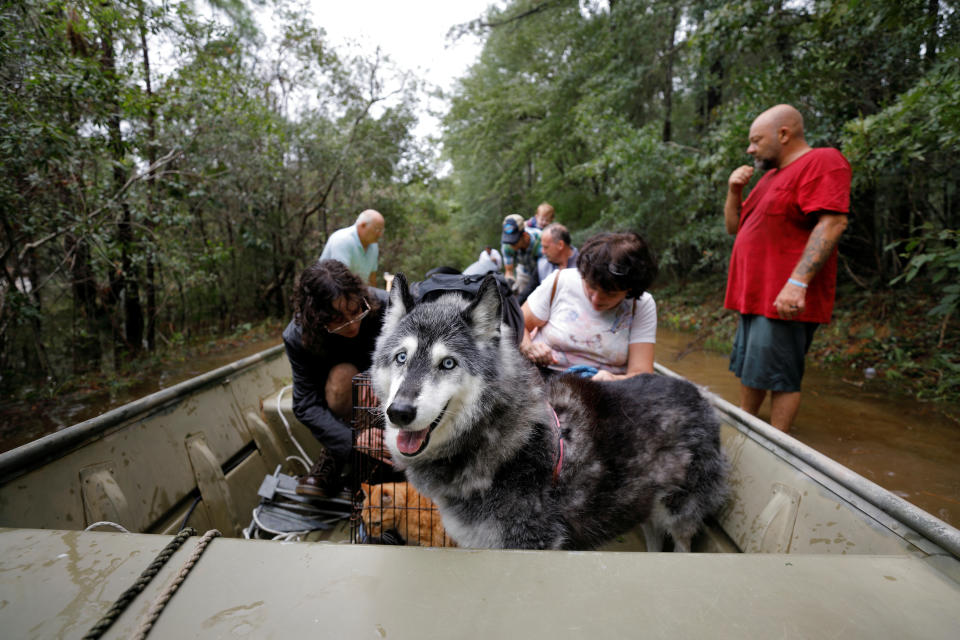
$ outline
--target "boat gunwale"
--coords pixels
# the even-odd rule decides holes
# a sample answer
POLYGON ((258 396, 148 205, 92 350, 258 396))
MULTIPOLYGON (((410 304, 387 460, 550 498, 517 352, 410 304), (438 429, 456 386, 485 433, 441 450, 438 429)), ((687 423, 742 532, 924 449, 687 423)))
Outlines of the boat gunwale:
MULTIPOLYGON (((704 387, 699 385, 716 409, 730 418, 734 427, 769 450, 785 459, 784 453, 806 465, 856 496, 960 560, 960 531, 917 506, 903 499, 838 462, 736 406, 704 387)), ((654 368, 660 374, 682 379, 686 378, 656 362, 654 368)), ((894 532, 911 543, 919 546, 920 540, 912 540, 901 531, 894 532)), ((794 461, 786 460, 795 467, 794 461)))
POLYGON ((21 475, 28 472, 38 464, 59 458, 76 448, 102 435, 111 428, 140 418, 209 386, 222 382, 229 377, 245 371, 263 362, 278 356, 283 352, 283 344, 277 345, 120 406, 88 420, 67 427, 0 454, 0 484, 4 484, 21 475))
MULTIPOLYGON (((808 476, 811 469, 821 474, 834 483, 960 560, 960 531, 832 459, 739 408, 701 386, 703 391, 717 410, 728 417, 734 427, 808 476), (807 466, 806 470, 796 465, 797 461, 807 466)), ((89 420, 65 428, 4 453, 0 454, 0 484, 4 484, 44 463, 60 457, 98 437, 111 428, 144 416, 204 388, 224 381, 231 376, 245 371, 284 352, 281 344, 200 375, 116 408, 89 420)), ((664 366, 655 362, 655 370, 662 375, 686 379, 664 366)), ((893 530, 895 534, 919 547, 921 540, 911 540, 908 533, 893 530)))

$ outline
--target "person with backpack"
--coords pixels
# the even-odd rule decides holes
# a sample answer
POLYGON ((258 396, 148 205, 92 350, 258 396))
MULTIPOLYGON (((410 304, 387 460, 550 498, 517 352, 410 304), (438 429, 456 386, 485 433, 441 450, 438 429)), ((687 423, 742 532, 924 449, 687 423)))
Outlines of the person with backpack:
POLYGON ((510 214, 503 220, 501 240, 502 244, 501 249, 503 259, 505 276, 511 283, 512 289, 515 293, 525 291, 532 274, 536 269, 538 259, 542 256, 541 243, 541 230, 531 227, 526 227, 523 218, 518 214, 510 214))

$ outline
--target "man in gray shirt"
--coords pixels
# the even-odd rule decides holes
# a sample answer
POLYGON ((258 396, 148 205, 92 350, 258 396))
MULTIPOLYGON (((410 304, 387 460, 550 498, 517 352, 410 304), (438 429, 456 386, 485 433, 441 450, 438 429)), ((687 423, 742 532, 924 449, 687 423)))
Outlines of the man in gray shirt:
POLYGON ((521 305, 541 282, 547 278, 553 271, 576 266, 579 251, 573 246, 570 234, 566 227, 559 223, 552 223, 543 230, 541 237, 541 245, 542 255, 538 260, 536 269, 527 288, 521 294, 518 299, 521 305))

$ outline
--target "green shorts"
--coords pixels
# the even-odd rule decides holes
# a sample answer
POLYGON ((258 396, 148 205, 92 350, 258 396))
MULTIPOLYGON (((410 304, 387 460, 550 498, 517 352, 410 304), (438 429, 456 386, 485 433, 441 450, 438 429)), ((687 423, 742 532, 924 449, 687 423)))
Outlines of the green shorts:
POLYGON ((805 357, 818 324, 813 323, 777 320, 758 315, 741 314, 730 359, 729 369, 740 379, 742 384, 750 388, 783 392, 798 392, 801 388, 805 357))

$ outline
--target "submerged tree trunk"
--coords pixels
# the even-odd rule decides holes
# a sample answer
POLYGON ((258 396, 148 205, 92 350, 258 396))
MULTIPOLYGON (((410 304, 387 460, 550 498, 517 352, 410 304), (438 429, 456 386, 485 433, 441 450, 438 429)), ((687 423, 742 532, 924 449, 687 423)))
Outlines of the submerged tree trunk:
POLYGON ((676 4, 671 6, 669 36, 667 47, 667 53, 665 65, 664 107, 664 119, 662 137, 662 142, 670 142, 672 139, 672 110, 673 88, 673 68, 675 53, 674 49, 675 47, 676 31, 679 18, 679 10, 676 4))
POLYGON ((75 312, 79 317, 77 321, 81 329, 81 333, 75 336, 75 342, 73 350, 73 372, 80 374, 98 370, 101 358, 100 333, 104 323, 104 313, 97 300, 97 290, 94 273, 90 263, 90 250, 86 239, 69 233, 64 241, 69 265, 75 312))
POLYGON ((927 36, 925 44, 925 52, 924 59, 928 69, 937 61, 937 52, 939 45, 939 0, 928 0, 927 7, 927 17, 928 21, 927 30, 927 36))
POLYGON ((706 94, 706 121, 708 124, 712 120, 717 109, 722 105, 723 95, 722 87, 724 76, 724 64, 722 59, 718 57, 711 64, 709 76, 709 82, 706 94))
MULTIPOLYGON (((152 172, 146 178, 146 207, 145 226, 150 232, 145 241, 146 259, 146 349, 151 352, 155 351, 157 313, 155 259, 153 231, 156 227, 154 217, 156 183, 155 176, 152 172)), ((153 167, 157 159, 156 109, 153 98, 149 52, 147 40, 147 27, 143 0, 139 0, 138 7, 139 32, 142 52, 147 104, 147 124, 148 136, 146 153, 149 166, 153 167)))
MULTIPOLYGON (((121 253, 119 268, 111 277, 111 286, 114 301, 122 300, 124 312, 123 333, 118 333, 119 326, 114 322, 115 338, 115 363, 119 364, 119 347, 123 344, 132 353, 139 352, 142 344, 144 322, 133 256, 135 244, 130 206, 125 197, 121 195, 120 210, 116 239, 121 253)), ((110 114, 108 119, 109 145, 113 162, 113 186, 116 193, 121 194, 128 177, 128 170, 124 167, 125 155, 125 145, 122 137, 119 95, 119 82, 117 76, 112 25, 105 26, 101 44, 101 66, 106 77, 111 81, 110 114)))

